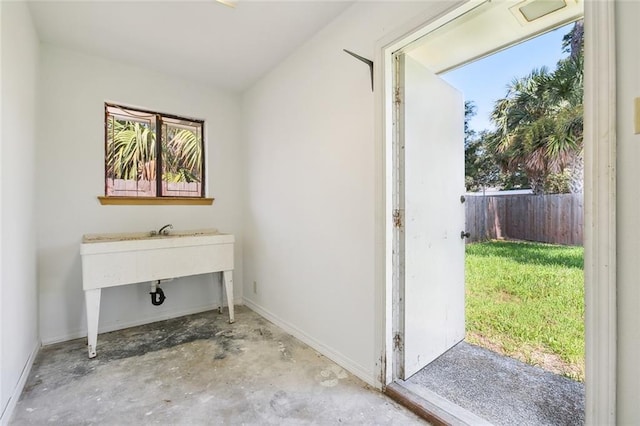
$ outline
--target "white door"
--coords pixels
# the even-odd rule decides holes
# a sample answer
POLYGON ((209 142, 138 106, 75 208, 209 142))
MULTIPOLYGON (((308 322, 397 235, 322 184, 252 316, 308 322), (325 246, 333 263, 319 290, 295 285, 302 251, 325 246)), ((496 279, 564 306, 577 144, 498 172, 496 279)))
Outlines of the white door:
POLYGON ((403 236, 400 249, 400 284, 404 281, 403 346, 401 375, 405 380, 465 338, 464 290, 464 240, 461 236, 464 226, 464 204, 460 201, 464 190, 464 104, 462 94, 407 55, 399 55, 398 74, 400 89, 399 115, 402 127, 399 136, 404 158, 404 172, 399 187, 401 194, 399 199, 404 211, 403 236))

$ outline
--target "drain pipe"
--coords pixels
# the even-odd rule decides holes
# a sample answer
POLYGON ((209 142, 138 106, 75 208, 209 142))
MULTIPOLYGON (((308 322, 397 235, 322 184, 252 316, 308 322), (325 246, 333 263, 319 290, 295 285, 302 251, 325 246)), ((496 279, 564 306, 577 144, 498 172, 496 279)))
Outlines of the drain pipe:
POLYGON ((166 298, 163 291, 159 286, 161 281, 157 279, 157 281, 151 283, 151 289, 150 293, 151 297, 151 302, 154 306, 158 306, 162 304, 165 300, 166 298))

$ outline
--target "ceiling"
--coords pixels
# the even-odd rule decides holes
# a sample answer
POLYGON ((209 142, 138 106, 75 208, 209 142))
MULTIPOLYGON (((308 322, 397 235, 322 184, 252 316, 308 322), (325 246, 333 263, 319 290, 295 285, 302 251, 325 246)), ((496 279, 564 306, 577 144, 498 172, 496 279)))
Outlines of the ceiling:
POLYGON ((28 2, 37 31, 42 42, 65 47, 88 54, 127 63, 238 92, 247 88, 352 4, 354 1, 239 1, 234 9, 211 0, 189 1, 62 1, 48 0, 28 2))
POLYGON ((520 7, 530 4, 538 4, 557 0, 493 0, 479 3, 478 6, 454 20, 428 33, 406 48, 405 52, 429 69, 436 73, 444 72, 474 60, 479 59, 515 44, 524 41, 578 19, 583 16, 584 5, 582 0, 564 0, 565 7, 528 23, 519 12, 520 7))

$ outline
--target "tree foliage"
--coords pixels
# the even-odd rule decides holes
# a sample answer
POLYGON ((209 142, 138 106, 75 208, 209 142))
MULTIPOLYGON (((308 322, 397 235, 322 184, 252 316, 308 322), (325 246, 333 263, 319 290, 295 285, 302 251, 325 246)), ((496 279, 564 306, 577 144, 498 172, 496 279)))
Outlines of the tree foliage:
MULTIPOLYGON (((108 120, 107 129, 109 137, 107 143, 107 176, 115 179, 152 181, 156 179, 156 129, 149 124, 136 121, 114 120, 108 120)), ((192 130, 166 126, 162 135, 162 160, 163 166, 162 177, 164 181, 173 182, 190 182, 199 181, 202 173, 202 153, 201 138, 192 130)))
POLYGON ((559 61, 553 72, 544 67, 532 70, 527 76, 512 79, 505 97, 496 101, 492 115, 496 130, 487 139, 488 145, 504 173, 525 173, 533 193, 564 192, 581 192, 583 177, 583 40, 582 22, 578 22, 563 40, 563 47, 570 55, 559 61))
POLYGON ((488 147, 487 138, 489 132, 482 132, 479 134, 470 128, 469 123, 470 119, 476 114, 476 107, 472 101, 465 101, 465 118, 464 122, 465 138, 465 185, 467 191, 479 191, 498 184, 500 180, 500 170, 496 163, 495 159, 488 147))
POLYGON ((155 154, 156 150, 155 143, 156 139, 155 132, 149 125, 135 121, 109 120, 107 131, 110 137, 107 143, 107 175, 112 178, 130 180, 150 180, 155 179, 155 154))
POLYGON ((166 138, 168 139, 163 148, 163 161, 164 167, 163 180, 174 182, 191 182, 200 181, 202 161, 202 151, 201 140, 192 130, 182 129, 168 128, 166 138))

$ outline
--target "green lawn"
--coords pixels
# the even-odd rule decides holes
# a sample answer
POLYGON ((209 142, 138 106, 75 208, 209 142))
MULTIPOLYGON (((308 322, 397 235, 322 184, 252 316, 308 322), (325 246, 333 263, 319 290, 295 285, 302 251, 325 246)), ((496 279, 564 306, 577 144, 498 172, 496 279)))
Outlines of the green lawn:
POLYGON ((466 303, 467 341, 474 343, 580 381, 584 381, 584 299, 583 248, 531 243, 500 241, 470 244, 466 248, 466 303))

